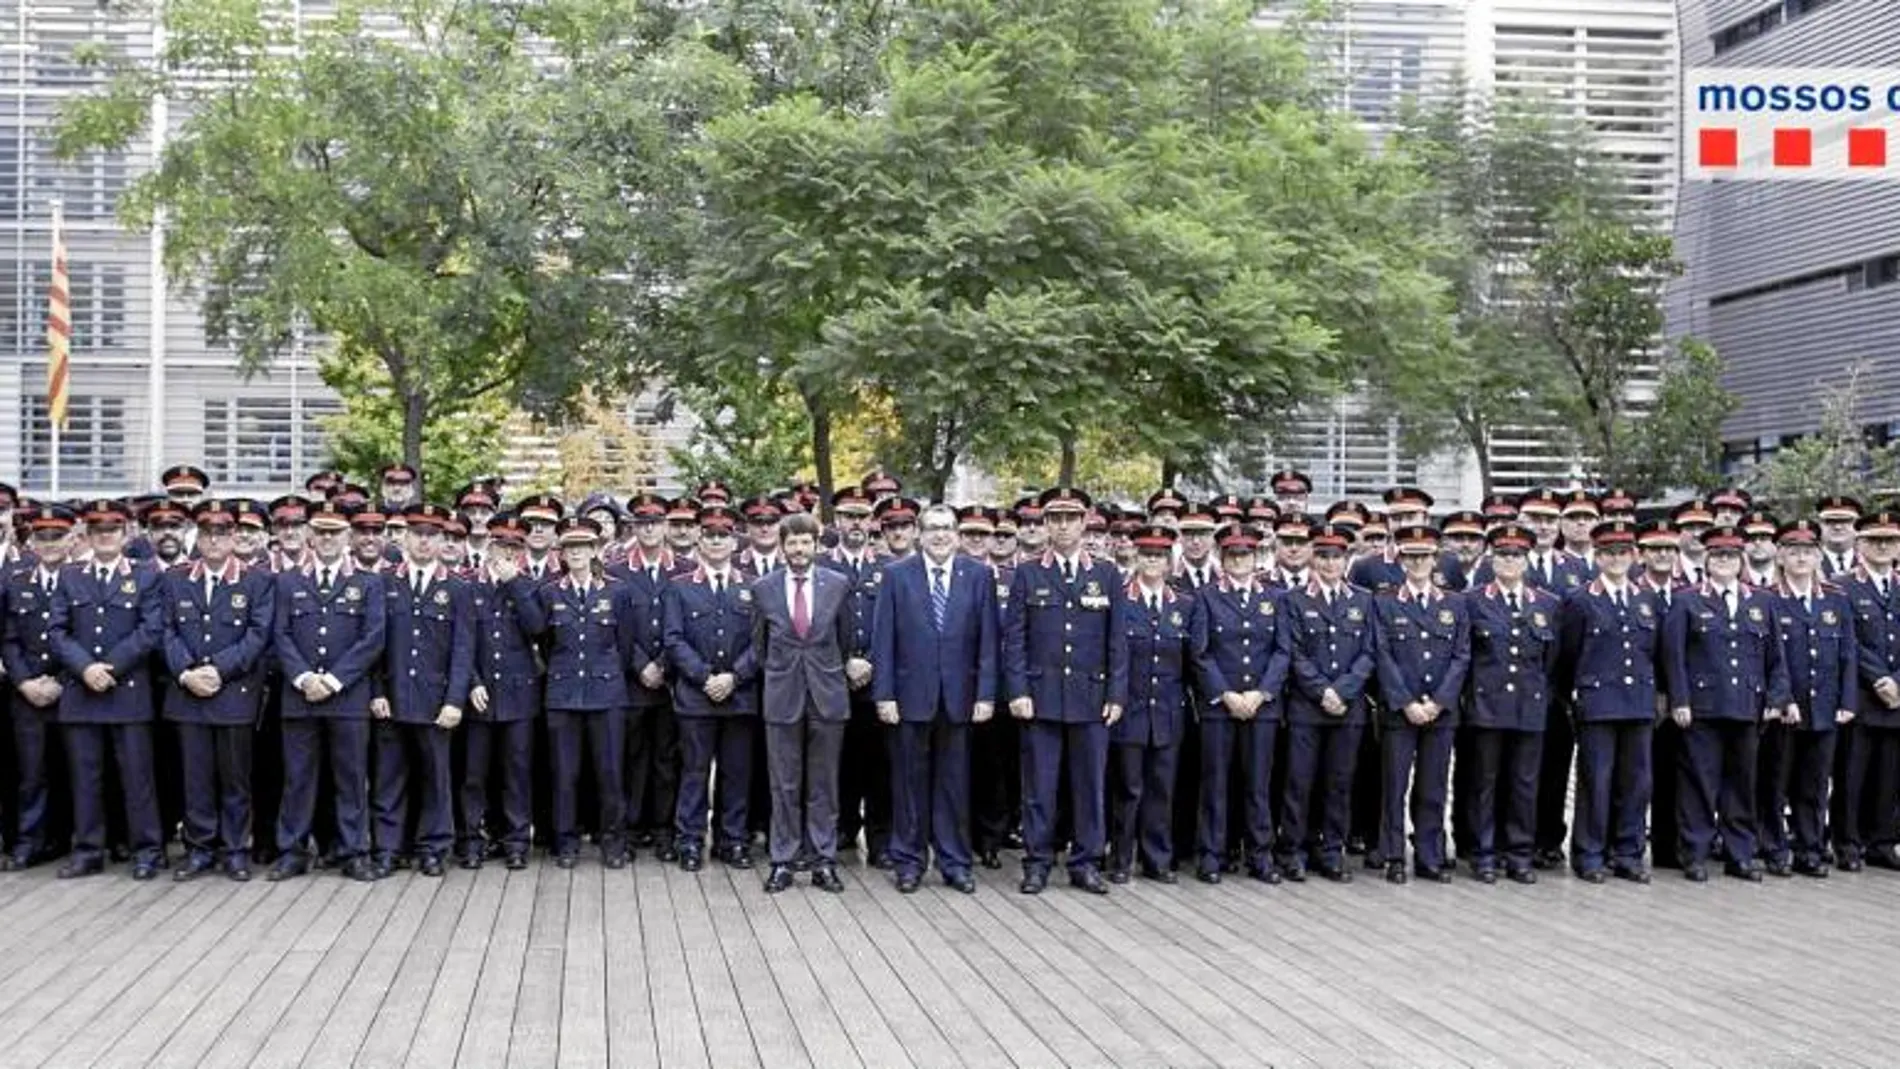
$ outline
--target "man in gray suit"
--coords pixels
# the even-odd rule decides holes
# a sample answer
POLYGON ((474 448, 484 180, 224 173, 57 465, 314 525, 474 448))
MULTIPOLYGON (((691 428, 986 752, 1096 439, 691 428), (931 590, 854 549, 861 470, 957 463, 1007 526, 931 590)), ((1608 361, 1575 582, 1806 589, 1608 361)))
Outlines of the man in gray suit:
POLYGON ((831 893, 844 890, 836 870, 839 758, 850 707, 844 666, 850 620, 845 609, 849 580, 832 570, 813 567, 820 529, 815 517, 794 512, 781 520, 780 545, 783 564, 756 581, 753 652, 763 669, 763 713, 771 804, 769 847, 771 864, 763 887, 774 894, 793 885, 793 861, 808 842, 815 856, 812 884, 831 893))

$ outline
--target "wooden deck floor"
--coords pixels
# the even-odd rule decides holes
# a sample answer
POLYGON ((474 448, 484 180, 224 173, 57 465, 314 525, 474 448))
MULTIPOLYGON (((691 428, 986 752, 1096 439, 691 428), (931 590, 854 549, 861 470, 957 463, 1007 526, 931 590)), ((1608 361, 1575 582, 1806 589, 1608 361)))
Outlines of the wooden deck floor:
POLYGON ((629 871, 490 868, 431 880, 407 872, 372 886, 321 873, 283 884, 133 884, 122 866, 89 881, 56 882, 48 869, 0 877, 0 1066, 421 1066, 973 1067, 1358 1065, 1891 1066, 1898 1060, 1888 1026, 1900 1008, 1900 877, 1885 872, 1749 886, 1727 879, 1695 887, 1666 872, 1649 888, 1547 875, 1538 886, 1388 886, 1364 873, 1354 885, 1129 885, 1100 900, 1057 885, 1038 899, 1015 894, 1013 870, 986 874, 974 898, 936 886, 900 897, 882 873, 848 865, 846 895, 829 896, 805 886, 767 897, 755 872, 683 873, 643 855, 629 871))

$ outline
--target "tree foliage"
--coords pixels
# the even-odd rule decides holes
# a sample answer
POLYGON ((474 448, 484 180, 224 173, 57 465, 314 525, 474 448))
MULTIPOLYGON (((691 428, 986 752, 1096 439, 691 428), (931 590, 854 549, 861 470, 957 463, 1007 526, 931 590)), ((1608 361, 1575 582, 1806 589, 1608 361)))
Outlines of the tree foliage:
POLYGON ((1640 498, 1657 497, 1675 489, 1707 494, 1729 482, 1722 470, 1722 424, 1739 406, 1739 400, 1721 385, 1722 360, 1711 346, 1692 338, 1680 339, 1663 363, 1654 403, 1631 426, 1625 456, 1623 487, 1640 498))
MULTIPOLYGON (((319 375, 343 400, 343 411, 323 419, 329 455, 325 463, 366 486, 376 487, 380 469, 402 453, 403 403, 392 388, 385 366, 373 357, 347 349, 335 349, 319 360, 319 375)), ((445 493, 499 469, 508 443, 504 425, 510 413, 504 397, 491 392, 432 418, 423 428, 420 470, 424 485, 440 488, 445 493)))
POLYGON ((1756 494, 1786 516, 1809 515, 1820 497, 1837 494, 1850 495, 1870 506, 1900 490, 1900 439, 1876 444, 1867 434, 1859 411, 1870 368, 1864 362, 1849 368, 1843 381, 1816 384, 1813 398, 1821 414, 1817 431, 1781 448, 1752 472, 1748 483, 1756 494))

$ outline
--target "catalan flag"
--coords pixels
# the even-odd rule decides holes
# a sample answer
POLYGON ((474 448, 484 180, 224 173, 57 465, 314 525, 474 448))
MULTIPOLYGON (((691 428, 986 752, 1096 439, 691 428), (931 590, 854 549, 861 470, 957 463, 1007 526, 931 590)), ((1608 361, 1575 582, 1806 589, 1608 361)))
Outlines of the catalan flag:
POLYGON ((55 202, 52 218, 52 273, 49 291, 47 322, 47 403, 50 421, 53 427, 62 429, 66 427, 69 389, 68 373, 71 333, 69 278, 61 206, 55 202))

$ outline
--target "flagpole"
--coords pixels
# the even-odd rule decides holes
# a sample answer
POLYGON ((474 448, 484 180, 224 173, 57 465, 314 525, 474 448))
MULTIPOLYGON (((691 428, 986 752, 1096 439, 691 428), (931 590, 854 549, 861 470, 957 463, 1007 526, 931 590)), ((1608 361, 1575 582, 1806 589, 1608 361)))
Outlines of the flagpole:
MULTIPOLYGON (((56 500, 60 497, 61 438, 63 412, 56 410, 64 406, 52 397, 49 390, 47 410, 50 428, 50 475, 49 498, 56 500)), ((63 199, 56 197, 51 201, 54 287, 62 285, 64 280, 59 278, 63 265, 57 262, 64 257, 63 222, 63 199)), ((60 357, 49 349, 49 363, 60 357)), ((70 316, 69 305, 60 312, 70 316)))

